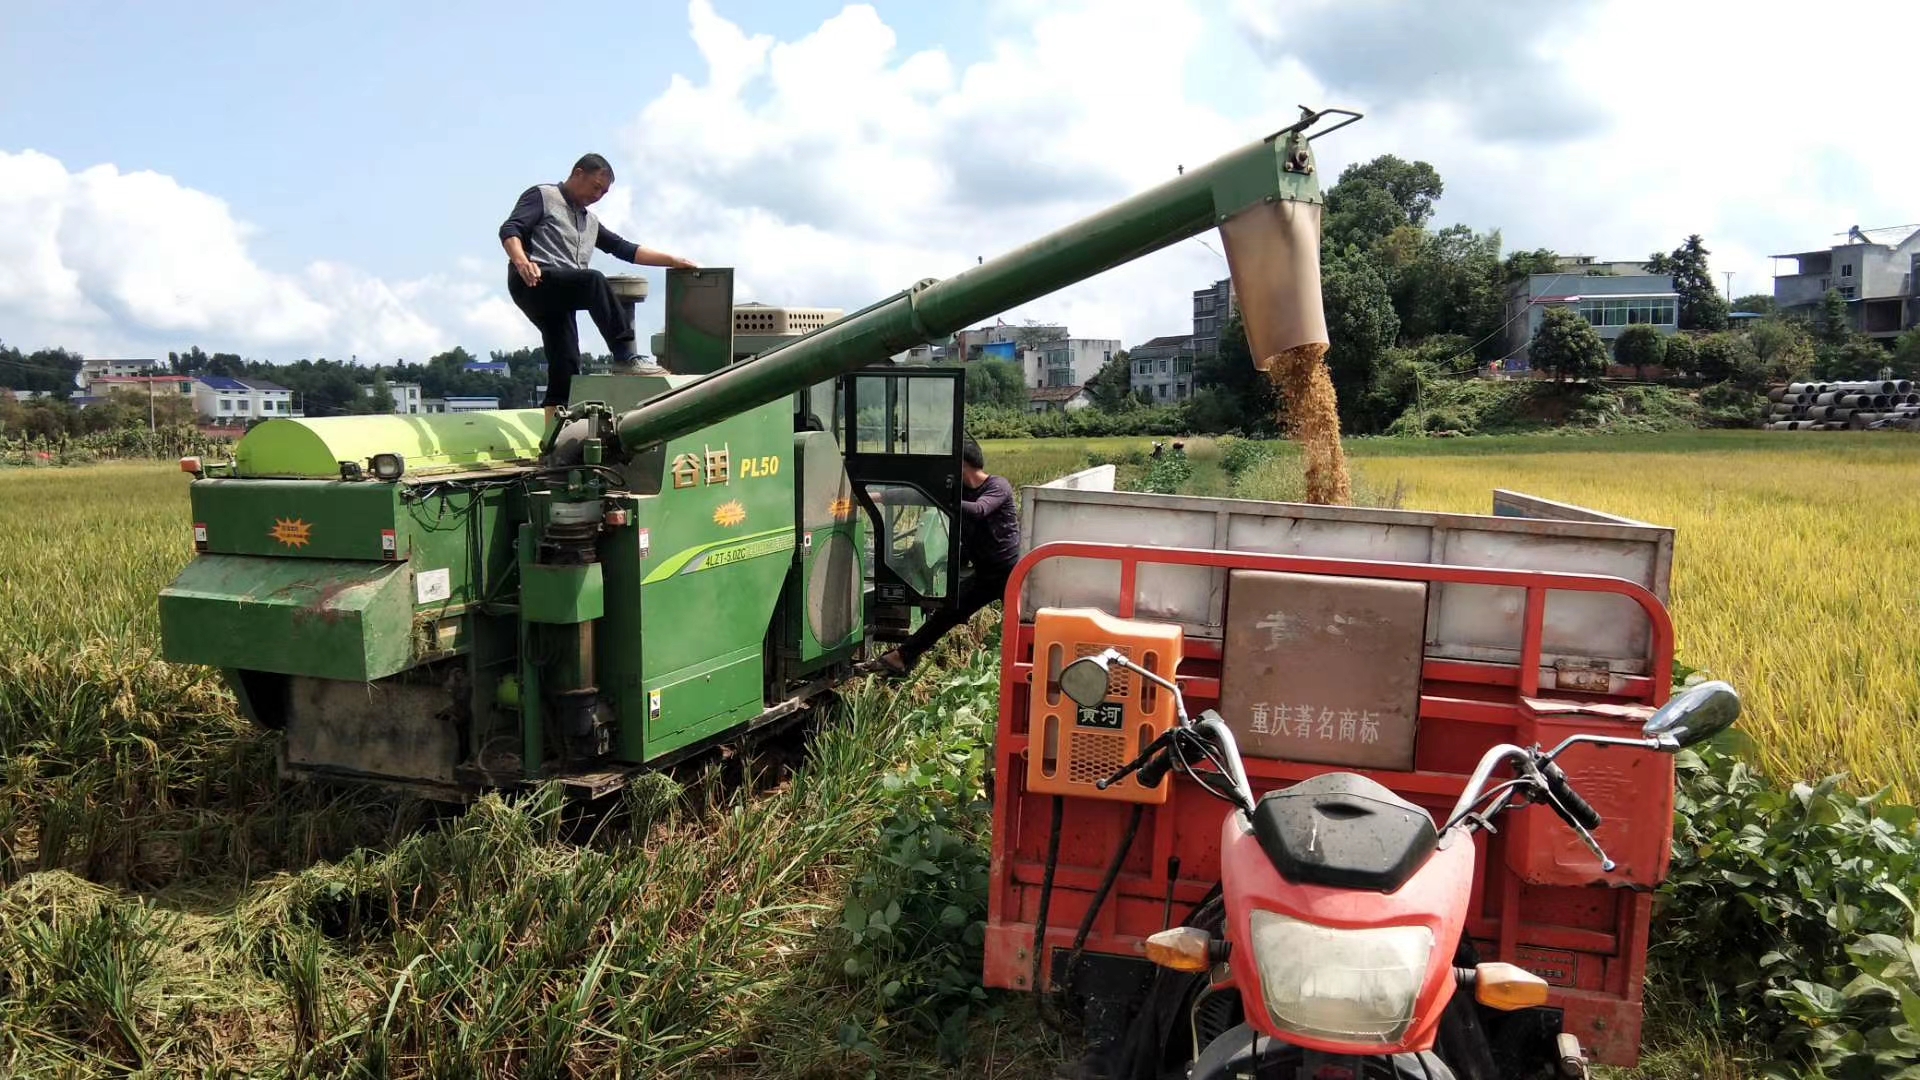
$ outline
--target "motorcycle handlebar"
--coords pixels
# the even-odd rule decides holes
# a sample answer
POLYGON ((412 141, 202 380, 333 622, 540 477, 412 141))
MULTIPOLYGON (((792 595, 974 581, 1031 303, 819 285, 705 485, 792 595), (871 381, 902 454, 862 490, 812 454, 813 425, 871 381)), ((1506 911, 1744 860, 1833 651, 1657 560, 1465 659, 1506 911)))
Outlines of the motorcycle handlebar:
POLYGON ((1581 796, 1575 791, 1563 770, 1551 760, 1541 763, 1541 773, 1550 797, 1549 801, 1556 813, 1570 825, 1591 831, 1600 827, 1603 820, 1601 815, 1581 796))

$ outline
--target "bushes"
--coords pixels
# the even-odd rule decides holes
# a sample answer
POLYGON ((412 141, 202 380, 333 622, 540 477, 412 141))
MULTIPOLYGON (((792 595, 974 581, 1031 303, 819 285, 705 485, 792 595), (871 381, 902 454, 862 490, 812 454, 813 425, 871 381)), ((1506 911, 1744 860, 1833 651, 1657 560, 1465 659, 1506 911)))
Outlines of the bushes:
POLYGON ((1591 385, 1523 381, 1437 380, 1426 387, 1423 403, 1405 412, 1386 432, 1391 436, 1446 432, 1470 435, 1517 433, 1559 427, 1588 431, 1629 432, 1659 432, 1696 426, 1699 413, 1681 393, 1666 387, 1631 386, 1617 390, 1591 385))
POLYGON ((977 439, 1118 437, 1123 436, 1168 436, 1184 434, 1192 430, 1187 420, 1186 410, 1178 406, 1143 407, 1111 412, 1088 408, 1065 413, 1057 411, 1031 413, 1015 409, 984 406, 968 406, 965 421, 968 434, 977 439))
POLYGON ((1650 959, 1669 990, 1695 1001, 1703 1014, 1718 1016, 1732 1038, 1768 1048, 1776 1059, 1767 1074, 1848 1077, 1911 1077, 1920 1061, 1920 945, 1913 899, 1920 890, 1920 817, 1912 807, 1883 805, 1886 791, 1859 797, 1843 791, 1843 775, 1782 788, 1724 750, 1709 746, 1680 754, 1673 866, 1665 886, 1650 959))

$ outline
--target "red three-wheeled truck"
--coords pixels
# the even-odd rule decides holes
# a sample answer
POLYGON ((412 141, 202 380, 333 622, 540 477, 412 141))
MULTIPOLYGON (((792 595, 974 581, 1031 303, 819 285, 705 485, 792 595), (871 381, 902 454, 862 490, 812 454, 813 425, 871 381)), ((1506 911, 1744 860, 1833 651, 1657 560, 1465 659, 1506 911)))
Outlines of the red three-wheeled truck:
POLYGON ((1024 554, 1006 589, 985 978, 988 986, 1034 993, 1045 1016, 1076 1016, 1086 1036, 1085 1075, 1140 1077, 1272 1076, 1289 1078, 1586 1076, 1589 1062, 1630 1065, 1637 1059, 1652 892, 1667 870, 1674 801, 1673 753, 1732 724, 1740 701, 1724 682, 1673 688, 1673 633, 1666 605, 1672 530, 1500 490, 1487 516, 1114 492, 1108 467, 1023 492, 1024 554))

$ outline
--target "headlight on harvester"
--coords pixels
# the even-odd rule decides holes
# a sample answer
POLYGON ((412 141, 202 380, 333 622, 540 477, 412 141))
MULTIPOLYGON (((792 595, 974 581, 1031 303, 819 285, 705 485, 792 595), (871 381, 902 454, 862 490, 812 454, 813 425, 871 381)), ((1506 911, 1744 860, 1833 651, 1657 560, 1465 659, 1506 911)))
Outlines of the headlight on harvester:
POLYGON ((1398 1043, 1410 1026, 1435 940, 1431 929, 1421 926, 1356 929, 1333 929, 1258 910, 1251 913, 1251 937, 1264 1001, 1274 1025, 1286 1032, 1341 1043, 1387 1045, 1398 1043))

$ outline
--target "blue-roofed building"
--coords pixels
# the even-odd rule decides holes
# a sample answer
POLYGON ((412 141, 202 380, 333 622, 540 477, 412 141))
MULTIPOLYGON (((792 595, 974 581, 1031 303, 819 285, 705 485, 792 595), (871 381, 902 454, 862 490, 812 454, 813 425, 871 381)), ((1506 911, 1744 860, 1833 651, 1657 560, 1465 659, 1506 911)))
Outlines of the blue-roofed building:
POLYGON ((474 361, 463 365, 463 370, 467 372, 496 375, 506 377, 510 375, 510 365, 504 361, 494 361, 488 362, 474 361))
POLYGON ((194 408, 199 415, 224 424, 243 423, 258 419, 297 417, 304 414, 293 407, 292 392, 287 388, 264 380, 208 375, 195 378, 194 386, 194 408))

